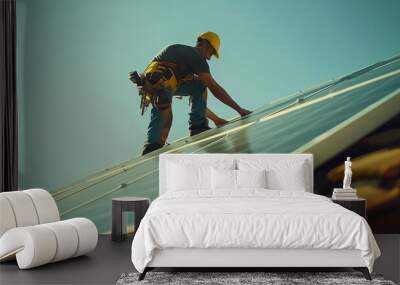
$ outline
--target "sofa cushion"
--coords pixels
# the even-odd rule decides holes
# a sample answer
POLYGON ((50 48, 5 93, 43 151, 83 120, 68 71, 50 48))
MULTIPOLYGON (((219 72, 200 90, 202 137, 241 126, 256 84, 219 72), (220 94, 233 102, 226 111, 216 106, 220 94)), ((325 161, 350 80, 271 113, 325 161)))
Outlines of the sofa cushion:
POLYGON ((38 220, 39 224, 55 222, 60 220, 58 208, 54 199, 51 194, 47 191, 43 189, 30 189, 22 191, 22 192, 30 196, 33 202, 38 216, 38 220))
POLYGON ((13 215, 15 220, 16 226, 19 227, 35 225, 39 223, 39 221, 35 206, 30 196, 22 191, 14 191, 10 192, 4 192, 0 195, 6 199, 7 199, 13 211, 13 215))
POLYGON ((9 201, 6 197, 0 194, 0 237, 6 232, 11 229, 16 227, 16 221, 13 210, 9 201))

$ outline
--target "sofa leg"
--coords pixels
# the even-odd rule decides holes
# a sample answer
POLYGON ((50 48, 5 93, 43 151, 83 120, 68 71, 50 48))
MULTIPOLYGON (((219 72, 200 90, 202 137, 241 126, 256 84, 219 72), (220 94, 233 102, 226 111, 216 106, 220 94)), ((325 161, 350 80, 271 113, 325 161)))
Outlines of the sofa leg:
POLYGON ((366 280, 372 280, 371 276, 367 267, 357 267, 353 269, 356 269, 354 270, 360 271, 362 272, 366 280))
POLYGON ((146 267, 143 272, 139 274, 138 281, 140 281, 144 279, 146 274, 148 270, 146 267))

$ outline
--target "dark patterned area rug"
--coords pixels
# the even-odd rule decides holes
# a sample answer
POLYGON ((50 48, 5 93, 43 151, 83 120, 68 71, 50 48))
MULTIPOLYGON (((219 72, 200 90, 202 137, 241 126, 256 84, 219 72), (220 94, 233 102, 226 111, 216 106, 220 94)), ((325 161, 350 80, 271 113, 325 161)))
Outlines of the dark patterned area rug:
POLYGON ((144 280, 138 281, 139 273, 130 273, 122 274, 116 284, 119 285, 134 285, 138 284, 143 285, 150 284, 165 285, 163 284, 180 285, 192 284, 235 285, 257 284, 278 285, 317 284, 332 285, 363 284, 396 285, 392 281, 384 280, 381 275, 372 275, 373 281, 366 280, 361 272, 148 272, 144 280))

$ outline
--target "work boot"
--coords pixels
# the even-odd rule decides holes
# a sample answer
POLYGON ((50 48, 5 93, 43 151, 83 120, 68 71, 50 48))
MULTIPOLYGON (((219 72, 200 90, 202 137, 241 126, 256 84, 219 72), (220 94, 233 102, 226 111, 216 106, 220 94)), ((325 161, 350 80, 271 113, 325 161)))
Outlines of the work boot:
POLYGON ((155 143, 148 143, 146 144, 145 144, 143 148, 142 155, 144 155, 151 152, 156 150, 162 147, 163 147, 163 145, 155 143))
POLYGON ((190 130, 190 136, 193 136, 208 130, 211 129, 208 125, 204 125, 200 126, 192 126, 190 130))

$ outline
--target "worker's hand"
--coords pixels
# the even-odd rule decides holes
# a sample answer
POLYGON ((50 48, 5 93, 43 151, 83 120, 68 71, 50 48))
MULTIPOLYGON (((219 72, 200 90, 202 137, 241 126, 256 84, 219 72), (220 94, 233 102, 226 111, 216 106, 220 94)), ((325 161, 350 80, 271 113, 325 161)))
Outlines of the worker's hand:
POLYGON ((241 115, 239 116, 243 116, 242 117, 250 114, 251 112, 251 111, 241 108, 238 110, 236 111, 241 115))
POLYGON ((219 117, 213 119, 214 124, 218 127, 227 123, 228 123, 228 121, 219 117))

